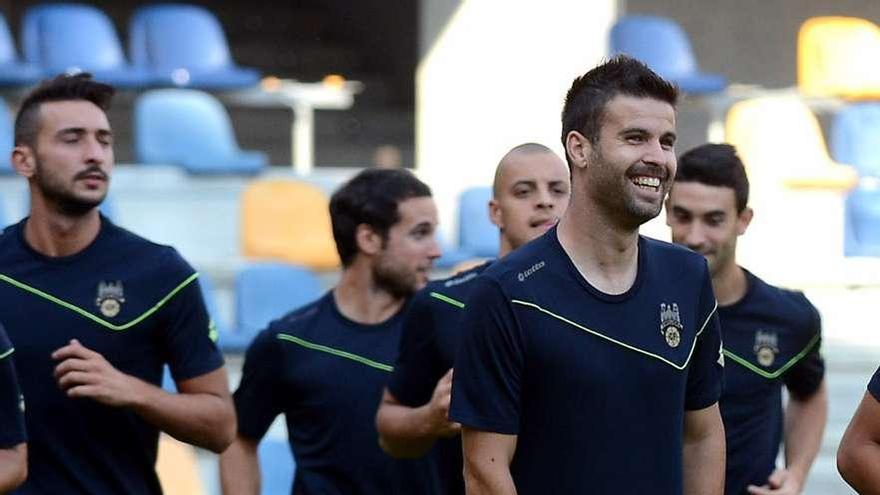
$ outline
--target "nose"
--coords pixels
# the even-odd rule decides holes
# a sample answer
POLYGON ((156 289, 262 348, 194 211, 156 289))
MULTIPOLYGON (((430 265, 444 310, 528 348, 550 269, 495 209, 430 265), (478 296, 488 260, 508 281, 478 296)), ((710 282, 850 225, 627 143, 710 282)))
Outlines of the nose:
POLYGON ((670 150, 665 149, 659 140, 652 140, 649 145, 643 158, 643 160, 646 164, 650 164, 666 168, 666 167, 670 166, 670 162, 674 160, 674 153, 670 150))
POLYGON ((551 209, 554 207, 555 203, 554 197, 549 188, 538 188, 536 208, 541 209, 551 209))
POLYGON ((438 240, 436 232, 431 238, 430 246, 428 248, 428 256, 432 261, 442 256, 442 251, 440 247, 440 243, 438 240))
POLYGON ((698 222, 692 222, 686 229, 682 241, 686 246, 695 251, 701 251, 705 245, 707 240, 706 234, 703 228, 699 224, 698 222))
POLYGON ((93 164, 102 165, 107 159, 107 147, 95 138, 86 139, 86 143, 84 151, 84 161, 89 164, 93 164))

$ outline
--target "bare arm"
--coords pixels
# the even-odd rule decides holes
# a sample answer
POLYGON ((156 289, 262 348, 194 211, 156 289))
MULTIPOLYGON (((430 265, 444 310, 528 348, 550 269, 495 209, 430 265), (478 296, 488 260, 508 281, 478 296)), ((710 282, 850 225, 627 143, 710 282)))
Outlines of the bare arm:
POLYGON ((139 414, 143 419, 179 440, 220 453, 231 443, 235 436, 236 420, 225 369, 221 368, 197 377, 177 382, 179 393, 171 394, 151 384, 117 370, 98 353, 83 346, 74 339, 70 344, 54 352, 52 357, 61 363, 55 368, 55 376, 60 386, 70 398, 88 398, 109 406, 129 408, 139 414))
POLYGON ((376 419, 376 425, 380 435, 379 439, 380 447, 393 457, 404 458, 420 457, 428 452, 438 438, 458 435, 461 426, 448 420, 448 415, 452 378, 451 368, 437 383, 430 402, 422 406, 414 408, 403 405, 385 388, 376 419))
POLYGON ((722 495, 724 487, 725 463, 725 436, 719 409, 717 403, 704 409, 685 412, 683 445, 684 495, 722 495))
POLYGON ((467 495, 513 495, 517 493, 510 471, 509 467, 516 449, 517 436, 501 434, 470 429, 465 427, 462 431, 462 436, 464 463, 464 476, 467 495))
POLYGON ((880 403, 870 393, 866 393, 852 419, 841 441, 837 455, 837 467, 842 477, 861 495, 880 495, 880 465, 880 403))
POLYGON ((261 488, 261 476, 258 458, 258 441, 243 437, 238 435, 232 445, 220 455, 220 476, 223 495, 259 495, 261 488))
POLYGON ((0 494, 4 494, 9 492, 23 483, 27 476, 27 445, 23 443, 8 449, 0 449, 0 494))

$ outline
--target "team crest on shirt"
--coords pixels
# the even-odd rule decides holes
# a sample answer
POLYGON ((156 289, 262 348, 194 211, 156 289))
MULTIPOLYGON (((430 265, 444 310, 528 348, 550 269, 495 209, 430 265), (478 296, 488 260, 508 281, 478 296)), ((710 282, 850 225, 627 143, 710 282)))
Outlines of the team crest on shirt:
POLYGON ((680 317, 679 309, 677 303, 665 304, 667 303, 660 303, 660 327, 661 333, 670 347, 675 348, 680 344, 683 327, 680 317))
POLYGON ((121 281, 111 282, 105 282, 101 281, 98 286, 96 304, 99 308, 102 315, 109 318, 115 317, 121 311, 121 305, 125 302, 123 286, 121 281))
POLYGON ((753 349, 758 363, 764 367, 768 367, 773 364, 779 351, 777 334, 773 332, 758 330, 755 335, 755 341, 753 349))

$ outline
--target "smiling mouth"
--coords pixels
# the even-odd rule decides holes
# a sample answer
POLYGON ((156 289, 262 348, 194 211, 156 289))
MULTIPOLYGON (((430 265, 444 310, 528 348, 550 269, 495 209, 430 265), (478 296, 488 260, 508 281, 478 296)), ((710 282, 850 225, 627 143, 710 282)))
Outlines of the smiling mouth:
POLYGON ((637 176, 633 178, 632 177, 631 181, 634 185, 641 189, 650 190, 655 192, 660 190, 661 180, 659 177, 637 176))

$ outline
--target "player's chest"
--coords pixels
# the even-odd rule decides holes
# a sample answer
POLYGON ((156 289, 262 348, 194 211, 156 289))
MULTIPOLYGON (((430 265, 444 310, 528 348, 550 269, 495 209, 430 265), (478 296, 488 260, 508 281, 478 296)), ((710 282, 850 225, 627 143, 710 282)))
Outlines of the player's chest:
POLYGON ((744 395, 775 391, 785 374, 805 350, 805 342, 794 337, 792 330, 782 325, 746 319, 738 321, 722 319, 722 332, 724 353, 727 364, 724 371, 725 383, 725 394, 744 395))

